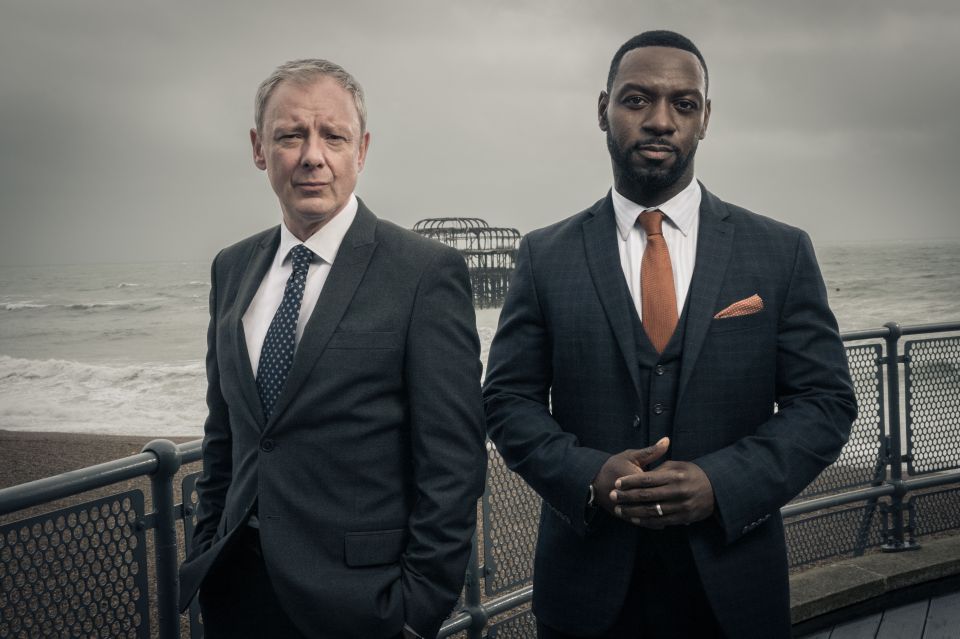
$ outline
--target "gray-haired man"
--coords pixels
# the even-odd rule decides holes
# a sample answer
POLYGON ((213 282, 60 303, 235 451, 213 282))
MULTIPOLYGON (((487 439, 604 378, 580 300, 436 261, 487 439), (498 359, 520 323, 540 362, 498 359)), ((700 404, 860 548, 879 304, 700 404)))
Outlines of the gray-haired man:
POLYGON ((250 132, 255 166, 266 171, 282 212, 282 224, 224 249, 213 262, 207 361, 209 415, 205 424, 203 476, 198 483, 199 507, 193 551, 181 570, 181 607, 186 607, 198 588, 207 637, 275 637, 359 638, 435 636, 461 589, 475 523, 475 503, 482 490, 486 464, 479 383, 479 348, 466 263, 456 251, 376 218, 353 193, 370 143, 362 90, 356 80, 339 66, 323 60, 299 60, 279 67, 258 89, 255 128, 250 132))

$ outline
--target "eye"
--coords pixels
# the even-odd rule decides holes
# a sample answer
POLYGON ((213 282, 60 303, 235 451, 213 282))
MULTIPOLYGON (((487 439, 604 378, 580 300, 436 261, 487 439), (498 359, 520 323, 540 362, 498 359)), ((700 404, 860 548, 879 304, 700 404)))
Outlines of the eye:
POLYGON ((292 133, 283 133, 277 136, 277 140, 292 140, 301 138, 303 136, 297 132, 292 133))
POLYGON ((628 95, 621 101, 624 105, 632 107, 641 107, 650 104, 648 100, 645 96, 641 95, 628 95))
POLYGON ((689 100, 680 100, 675 103, 675 108, 679 111, 688 113, 693 112, 698 110, 699 106, 696 102, 689 100))

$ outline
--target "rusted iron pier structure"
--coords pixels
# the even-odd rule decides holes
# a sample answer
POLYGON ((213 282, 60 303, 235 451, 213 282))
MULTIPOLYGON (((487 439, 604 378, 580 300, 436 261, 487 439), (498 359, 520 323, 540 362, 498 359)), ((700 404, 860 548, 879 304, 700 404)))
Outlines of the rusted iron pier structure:
POLYGON ((459 250, 467 262, 471 278, 475 307, 480 308, 498 307, 502 304, 508 288, 510 275, 514 267, 521 235, 515 228, 490 227, 486 221, 478 218, 428 218, 417 222, 412 229, 418 233, 440 241, 459 250))

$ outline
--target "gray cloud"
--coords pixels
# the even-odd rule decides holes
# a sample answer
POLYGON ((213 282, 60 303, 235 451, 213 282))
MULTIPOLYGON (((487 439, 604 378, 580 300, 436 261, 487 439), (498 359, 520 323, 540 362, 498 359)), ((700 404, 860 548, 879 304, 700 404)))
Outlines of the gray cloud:
POLYGON ((527 231, 573 213, 600 197, 612 180, 603 140, 595 122, 595 104, 612 52, 627 37, 646 28, 675 28, 698 42, 710 66, 714 115, 698 160, 698 175, 717 194, 810 230, 816 241, 960 236, 955 200, 960 129, 952 109, 960 97, 960 8, 952 1, 902 4, 861 0, 843 3, 689 2, 488 2, 218 3, 89 1, 82 3, 18 1, 5 5, 0 37, 0 263, 208 259, 217 248, 278 221, 278 207, 266 181, 251 163, 247 137, 255 86, 277 63, 300 56, 326 56, 349 68, 367 88, 374 144, 357 192, 381 215, 407 226, 426 216, 474 215, 527 231))

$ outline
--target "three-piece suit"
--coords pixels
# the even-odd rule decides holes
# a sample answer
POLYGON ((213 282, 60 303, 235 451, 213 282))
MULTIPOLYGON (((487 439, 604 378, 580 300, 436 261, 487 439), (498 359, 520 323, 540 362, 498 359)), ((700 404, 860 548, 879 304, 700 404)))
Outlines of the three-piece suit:
POLYGON ((715 497, 715 513, 703 521, 664 532, 690 549, 689 579, 699 579, 717 623, 728 637, 789 637, 788 577, 783 525, 778 511, 840 453, 856 411, 842 343, 809 238, 804 232, 724 202, 703 188, 694 271, 676 332, 661 354, 652 347, 641 326, 621 268, 613 208, 610 195, 575 216, 527 235, 521 243, 515 272, 489 357, 484 394, 489 433, 511 469, 519 473, 544 499, 535 562, 533 608, 540 622, 573 635, 592 636, 603 633, 618 617, 648 532, 600 511, 594 518, 587 517, 588 488, 609 455, 650 445, 663 436, 671 437, 668 458, 696 463, 709 477, 715 497), (715 318, 726 307, 755 296, 763 300, 760 311, 715 318))

